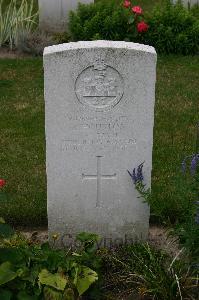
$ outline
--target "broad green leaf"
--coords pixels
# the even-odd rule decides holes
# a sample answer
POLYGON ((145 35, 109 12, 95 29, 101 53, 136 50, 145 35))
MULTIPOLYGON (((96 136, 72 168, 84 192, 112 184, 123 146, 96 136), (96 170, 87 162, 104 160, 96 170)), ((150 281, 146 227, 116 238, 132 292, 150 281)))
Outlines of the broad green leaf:
POLYGON ((83 232, 78 235, 77 235, 76 239, 80 241, 81 241, 82 245, 83 244, 85 252, 91 254, 96 252, 97 244, 97 243, 100 239, 99 235, 91 233, 83 232))
POLYGON ((7 199, 7 195, 1 192, 0 193, 0 202, 5 202, 9 199, 7 199))
POLYGON ((50 246, 48 242, 46 242, 41 245, 41 250, 44 251, 50 250, 50 246))
POLYGON ((0 224, 5 224, 5 220, 1 217, 0 218, 0 224))
POLYGON ((38 276, 40 271, 40 266, 38 265, 36 265, 31 268, 25 267, 24 265, 23 270, 23 274, 20 276, 22 280, 28 281, 34 286, 36 281, 38 280, 38 276))
POLYGON ((0 291, 0 299, 3 300, 11 300, 12 294, 12 292, 7 290, 4 290, 0 291))
POLYGON ((2 263, 6 261, 8 261, 14 264, 15 264, 21 261, 23 258, 20 251, 18 250, 20 249, 14 248, 0 248, 0 263, 2 263))
POLYGON ((69 289, 66 289, 63 296, 63 300, 75 300, 75 297, 74 292, 71 288, 67 288, 69 289))
POLYGON ((2 285, 8 282, 13 280, 14 279, 18 276, 18 274, 12 270, 12 266, 10 262, 5 262, 0 265, 0 285, 2 285))
POLYGON ((63 300, 62 292, 58 291, 55 290, 49 287, 45 287, 44 290, 44 300, 63 300))
POLYGON ((22 292, 19 292, 17 296, 17 300, 36 300, 39 298, 36 296, 32 296, 28 295, 25 291, 20 291, 22 292))
POLYGON ((65 288, 67 283, 67 279, 60 274, 58 273, 53 274, 48 271, 49 270, 44 269, 40 272, 39 277, 39 283, 42 284, 53 287, 54 288, 58 290, 59 290, 63 291, 65 288))
POLYGON ((134 17, 132 16, 130 16, 128 22, 129 24, 133 24, 134 22, 134 17))
POLYGON ((85 232, 81 232, 81 233, 77 235, 76 239, 84 243, 85 242, 96 242, 100 240, 100 239, 99 235, 91 233, 85 232))
POLYGON ((97 280, 98 280, 98 276, 96 272, 87 267, 83 266, 79 266, 74 280, 74 283, 77 288, 79 295, 82 295, 90 286, 93 283, 97 280))
POLYGON ((4 224, 0 223, 0 237, 3 238, 10 238, 15 233, 11 226, 7 224, 4 224))

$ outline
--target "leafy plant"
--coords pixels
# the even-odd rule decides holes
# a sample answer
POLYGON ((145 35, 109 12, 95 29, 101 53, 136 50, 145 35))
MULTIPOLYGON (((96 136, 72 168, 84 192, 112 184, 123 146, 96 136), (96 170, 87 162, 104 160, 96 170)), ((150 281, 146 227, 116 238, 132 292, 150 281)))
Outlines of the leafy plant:
MULTIPOLYGON (((5 201, 7 199, 6 195, 3 190, 5 185, 6 185, 6 181, 4 179, 0 179, 0 202, 3 201, 5 201)), ((0 223, 1 225, 1 221, 0 219, 0 223)))
MULTIPOLYGON (((199 203, 198 199, 199 193, 199 154, 195 154, 185 158, 182 164, 183 173, 185 178, 184 184, 188 184, 190 193, 188 193, 189 200, 185 195, 181 194, 182 198, 184 197, 186 201, 181 201, 181 210, 184 214, 180 218, 175 220, 176 222, 173 232, 178 235, 179 241, 184 247, 188 253, 190 261, 193 267, 197 269, 196 272, 198 272, 199 260, 198 261, 199 255, 199 203), (187 165, 190 160, 189 167, 187 165), (186 172, 188 167, 189 172, 186 172), (197 200, 193 200, 195 197, 197 200)), ((137 190, 146 203, 152 206, 153 212, 157 215, 159 214, 159 210, 157 208, 154 204, 150 190, 151 189, 146 189, 144 182, 143 170, 143 163, 136 168, 134 168, 132 172, 128 171, 129 175, 130 175, 137 190)), ((182 184, 181 186, 183 192, 184 190, 182 184)), ((159 216, 161 217, 161 213, 159 216)))
MULTIPOLYGON (((32 244, 21 236, 15 233, 10 226, 5 224, 2 219, 2 222, 0 228, 0 299, 11 299, 29 300, 50 299, 55 300, 59 299, 66 300, 75 300, 80 299, 83 294, 87 291, 92 284, 98 280, 98 274, 92 269, 88 265, 84 264, 85 260, 83 257, 86 249, 82 248, 82 253, 71 253, 70 251, 66 252, 62 250, 55 250, 51 249, 48 243, 41 245, 32 244)), ((93 235, 87 234, 84 240, 84 244, 88 240, 93 239, 93 235)))
POLYGON ((152 14, 148 19, 149 29, 145 36, 143 42, 154 46, 156 50, 160 53, 166 53, 185 54, 183 55, 192 54, 197 54, 199 51, 199 22, 197 18, 191 13, 193 12, 184 8, 182 4, 178 2, 174 5, 171 1, 166 1, 166 5, 156 8, 152 14))
POLYGON ((33 4, 34 6, 33 0, 28 1, 26 0, 22 0, 20 5, 18 8, 16 0, 11 0, 8 5, 4 7, 4 0, 0 0, 0 47, 4 45, 8 44, 10 48, 17 47, 20 39, 24 36, 30 33, 33 29, 37 22, 38 13, 33 13, 33 4))
POLYGON ((199 51, 199 22, 195 12, 192 10, 188 10, 179 3, 175 5, 168 0, 165 4, 157 8, 144 17, 142 8, 138 6, 134 6, 133 1, 125 0, 119 4, 112 0, 108 1, 102 1, 104 0, 92 4, 84 5, 80 4, 76 12, 70 12, 69 28, 71 33, 71 37, 73 41, 82 40, 93 40, 97 39, 118 40, 124 40, 146 44, 154 46, 158 53, 193 54, 197 54, 199 51))
POLYGON ((187 214, 185 221, 177 225, 175 229, 180 239, 181 244, 185 247, 189 254, 193 263, 196 264, 199 270, 199 154, 195 154, 185 158, 182 165, 184 176, 188 175, 188 177, 191 177, 190 183, 194 194, 196 199, 192 202, 193 209, 192 213, 187 214))
POLYGON ((102 0, 102 1, 86 5, 84 4, 79 4, 76 12, 71 12, 69 20, 69 27, 71 35, 72 40, 76 41, 79 40, 92 40, 96 39, 119 40, 124 40, 127 34, 128 30, 128 12, 121 6, 115 3, 115 0, 105 1, 107 0, 102 0))

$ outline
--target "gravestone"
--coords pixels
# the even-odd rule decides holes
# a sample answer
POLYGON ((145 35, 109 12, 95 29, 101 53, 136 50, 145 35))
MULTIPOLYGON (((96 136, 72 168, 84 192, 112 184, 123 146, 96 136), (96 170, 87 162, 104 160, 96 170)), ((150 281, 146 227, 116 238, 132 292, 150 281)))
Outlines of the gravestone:
POLYGON ((149 218, 149 208, 139 196, 127 171, 144 162, 144 172, 145 184, 150 187, 151 178, 155 90, 156 66, 156 53, 153 47, 133 43, 106 41, 95 41, 91 42, 81 42, 64 44, 45 48, 44 54, 45 88, 46 143, 48 215, 48 223, 50 236, 54 233, 60 233, 63 246, 79 232, 93 232, 101 235, 103 245, 121 243, 134 240, 146 239, 148 234, 149 218))
MULTIPOLYGON (((199 5, 199 0, 181 0, 182 3, 184 7, 189 8, 187 7, 191 7, 195 5, 199 5)), ((179 0, 173 0, 173 2, 175 5, 178 1, 179 0)))
POLYGON ((39 18, 40 28, 49 32, 55 32, 66 31, 68 20, 68 16, 70 11, 76 9, 79 2, 85 4, 93 3, 94 0, 43 0, 39 0, 39 18))

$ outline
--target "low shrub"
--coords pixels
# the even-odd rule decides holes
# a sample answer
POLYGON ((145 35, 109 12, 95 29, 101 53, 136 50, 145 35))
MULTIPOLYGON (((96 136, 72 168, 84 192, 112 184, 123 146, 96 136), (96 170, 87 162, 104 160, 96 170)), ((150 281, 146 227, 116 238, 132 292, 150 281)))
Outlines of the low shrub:
POLYGON ((144 38, 144 42, 154 46, 159 53, 166 53, 185 54, 183 55, 192 54, 197 54, 199 51, 199 20, 193 16, 192 12, 183 7, 180 3, 173 5, 169 0, 166 5, 161 8, 156 8, 148 20, 149 25, 149 29, 144 38))
POLYGON ((196 54, 199 52, 199 20, 195 17, 197 9, 193 10, 188 10, 179 3, 173 5, 170 1, 166 1, 166 4, 161 7, 157 7, 154 11, 150 12, 145 18, 147 23, 143 22, 144 15, 142 9, 138 11, 133 10, 133 1, 125 1, 120 4, 115 3, 115 1, 112 0, 108 1, 102 1, 92 4, 79 4, 77 11, 70 13, 69 26, 72 40, 76 41, 81 40, 93 40, 97 39, 114 40, 123 40, 148 44, 155 47, 158 53, 196 54), (138 23, 142 23, 139 28, 138 23))
POLYGON ((99 2, 93 4, 93 3, 87 5, 83 4, 79 4, 76 13, 75 11, 70 13, 69 23, 69 27, 71 35, 72 40, 76 41, 79 40, 93 40, 97 39, 118 40, 124 40, 128 31, 128 13, 121 5, 115 4, 115 0, 108 1, 104 0, 99 2))
POLYGON ((52 36, 52 38, 55 44, 59 44, 66 43, 70 41, 70 34, 69 36, 68 32, 57 32, 59 33, 54 33, 52 36))

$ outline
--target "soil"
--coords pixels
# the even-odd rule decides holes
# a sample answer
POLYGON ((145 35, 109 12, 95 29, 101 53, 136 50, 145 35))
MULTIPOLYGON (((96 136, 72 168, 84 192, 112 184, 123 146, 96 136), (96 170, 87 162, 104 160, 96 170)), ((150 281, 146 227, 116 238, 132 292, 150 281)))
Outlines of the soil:
POLYGON ((0 47, 0 58, 4 58, 2 59, 8 58, 13 59, 20 58, 33 57, 29 54, 26 54, 18 51, 16 50, 10 50, 9 48, 5 47, 0 47))
MULTIPOLYGON (((158 249, 162 249, 163 250, 173 257, 179 252, 179 247, 178 243, 177 238, 169 236, 168 235, 168 230, 163 227, 157 226, 150 226, 149 233, 149 241, 148 239, 149 244, 153 246, 158 249)), ((25 237, 33 242, 40 243, 44 243, 48 241, 48 232, 46 228, 41 228, 39 229, 32 230, 22 229, 18 229, 25 237)))

